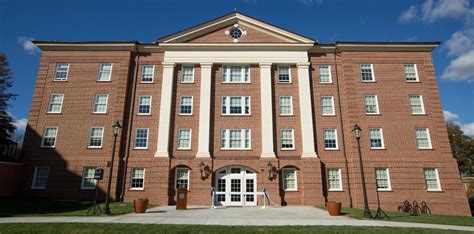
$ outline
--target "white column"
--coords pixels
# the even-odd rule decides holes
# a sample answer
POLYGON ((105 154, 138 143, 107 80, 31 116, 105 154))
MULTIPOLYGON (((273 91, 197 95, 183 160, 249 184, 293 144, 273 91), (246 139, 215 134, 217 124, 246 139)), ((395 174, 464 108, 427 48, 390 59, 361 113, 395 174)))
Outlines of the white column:
POLYGON ((310 63, 309 62, 305 63, 297 63, 298 71, 298 86, 299 90, 300 110, 301 122, 302 142, 303 148, 302 157, 317 157, 315 150, 314 142, 312 110, 311 95, 310 86, 309 67, 310 63))
POLYGON ((262 153, 261 157, 275 157, 273 142, 274 139, 273 134, 273 113, 272 109, 273 105, 272 100, 272 90, 271 63, 260 63, 260 72, 261 96, 260 94, 261 102, 261 121, 262 137, 261 135, 262 143, 262 153))
POLYGON ((163 62, 163 69, 162 86, 160 102, 160 107, 159 124, 158 131, 157 150, 154 157, 169 157, 169 151, 168 153, 169 146, 170 124, 171 112, 173 84, 174 69, 175 63, 169 63, 163 62))
POLYGON ((210 122, 210 114, 211 92, 211 85, 212 67, 212 63, 200 63, 201 71, 201 85, 200 90, 199 123, 199 128, 198 151, 196 157, 210 157, 209 146, 210 122))

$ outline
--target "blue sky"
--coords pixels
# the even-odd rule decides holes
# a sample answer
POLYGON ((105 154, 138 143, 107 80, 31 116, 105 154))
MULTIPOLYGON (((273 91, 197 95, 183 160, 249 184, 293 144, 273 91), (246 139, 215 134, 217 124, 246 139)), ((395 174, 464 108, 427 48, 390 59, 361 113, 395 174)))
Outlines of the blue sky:
POLYGON ((23 127, 27 119, 37 73, 40 51, 31 44, 30 40, 57 40, 76 41, 99 40, 138 40, 144 42, 152 42, 157 38, 223 15, 236 9, 243 13, 295 32, 318 40, 322 43, 329 43, 338 40, 363 41, 442 41, 443 43, 433 54, 443 107, 447 120, 461 125, 467 134, 474 136, 474 9, 470 0, 399 0, 345 1, 331 0, 216 0, 188 1, 184 0, 166 1, 137 0, 133 1, 109 0, 78 0, 46 1, 0 0, 0 51, 7 54, 14 77, 14 87, 12 91, 19 95, 9 110, 18 121, 18 127, 23 127))

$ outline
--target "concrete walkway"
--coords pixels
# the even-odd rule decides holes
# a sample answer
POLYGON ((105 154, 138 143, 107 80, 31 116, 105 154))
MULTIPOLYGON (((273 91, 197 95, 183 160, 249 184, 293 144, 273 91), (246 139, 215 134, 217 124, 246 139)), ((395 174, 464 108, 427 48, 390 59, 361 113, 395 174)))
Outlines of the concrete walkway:
POLYGON ((261 226, 314 225, 319 225, 328 226, 332 225, 339 226, 375 226, 398 227, 434 228, 438 229, 451 230, 470 231, 474 233, 474 227, 414 223, 368 220, 358 220, 343 216, 333 217, 328 215, 326 211, 312 207, 300 207, 294 206, 290 207, 272 208, 262 209, 258 207, 232 208, 226 208, 210 209, 207 207, 191 207, 185 211, 177 211, 173 205, 168 207, 158 207, 150 209, 146 214, 129 214, 118 216, 98 217, 14 217, 0 218, 0 223, 60 222, 61 223, 131 223, 154 224, 185 224, 208 225, 238 225, 261 226))

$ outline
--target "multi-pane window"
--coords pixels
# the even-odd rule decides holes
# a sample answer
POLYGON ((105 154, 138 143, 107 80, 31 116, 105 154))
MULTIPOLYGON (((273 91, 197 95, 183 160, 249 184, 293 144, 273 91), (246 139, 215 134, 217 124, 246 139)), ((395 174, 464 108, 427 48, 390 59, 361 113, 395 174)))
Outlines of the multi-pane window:
POLYGON ((139 97, 138 114, 141 115, 149 115, 151 112, 151 101, 152 97, 150 96, 141 96, 139 97))
POLYGON ((249 115, 250 113, 250 96, 223 96, 222 99, 221 114, 226 115, 249 115))
POLYGON ((293 115, 293 106, 292 97, 290 96, 281 96, 280 99, 280 115, 293 115))
POLYGON ((66 81, 68 77, 69 65, 68 63, 58 63, 56 66, 55 78, 53 79, 56 81, 66 81))
POLYGON ((35 169, 32 184, 32 189, 46 189, 48 180, 49 172, 49 168, 47 167, 35 167, 35 169))
POLYGON ((187 168, 176 168, 175 181, 175 185, 176 189, 180 188, 184 188, 189 189, 189 169, 187 168))
POLYGON ((372 149, 383 149, 384 147, 383 135, 382 130, 381 128, 369 128, 369 132, 370 146, 372 149))
POLYGON ((324 129, 323 135, 324 139, 324 146, 326 150, 329 150, 338 149, 337 136, 337 130, 335 129, 324 129))
POLYGON ((182 69, 181 83, 193 83, 194 81, 194 66, 192 65, 184 65, 183 64, 182 69))
POLYGON ((410 95, 409 97, 412 114, 425 114, 424 106, 422 96, 420 95, 410 95))
POLYGON ((180 99, 180 115, 192 115, 193 109, 193 96, 182 96, 180 99))
POLYGON ((96 181, 94 178, 96 168, 94 167, 85 167, 83 170, 82 181, 81 185, 81 189, 94 189, 96 185, 96 181))
POLYGON ((99 74, 98 81, 110 81, 111 79, 112 67, 112 63, 103 63, 99 65, 99 74))
POLYGON ((180 149, 191 149, 191 129, 179 129, 178 132, 178 143, 177 148, 180 149))
POLYGON ((389 172, 388 168, 377 168, 375 169, 376 183, 377 189, 380 191, 390 191, 391 189, 390 179, 389 172))
POLYGON ((291 83, 290 67, 288 66, 278 66, 278 82, 281 83, 291 83))
POLYGON ((416 136, 416 140, 418 148, 419 149, 431 149, 432 147, 428 128, 416 128, 415 130, 416 136))
POLYGON ((96 94, 94 104, 93 113, 105 113, 107 112, 108 94, 96 94))
POLYGON ((141 82, 144 83, 153 83, 154 79, 154 74, 155 66, 153 65, 143 65, 142 67, 141 82))
POLYGON ((131 173, 131 178, 130 189, 133 190, 143 190, 144 188, 145 170, 144 168, 132 168, 131 173))
POLYGON ((294 130, 292 129, 282 129, 281 132, 281 148, 282 150, 289 149, 293 149, 295 148, 294 141, 294 130))
POLYGON ((48 113, 61 113, 62 109, 63 102, 64 96, 64 94, 52 94, 50 98, 50 101, 48 109, 48 113))
POLYGON ((100 148, 102 147, 103 137, 104 128, 102 127, 94 127, 90 129, 90 133, 88 147, 93 148, 100 148))
POLYGON ((296 191, 297 189, 297 180, 296 169, 294 168, 283 168, 282 172, 283 176, 282 177, 283 183, 283 187, 285 191, 296 191))
POLYGON ((321 96, 320 103, 321 101, 321 114, 324 115, 335 115, 334 101, 334 97, 332 96, 321 96))
POLYGON ((366 114, 379 114, 378 99, 376 95, 366 95, 364 98, 366 114))
POLYGON ((47 127, 44 129, 41 146, 47 148, 54 148, 55 146, 57 136, 58 128, 56 127, 47 127))
POLYGON ((318 68, 319 82, 322 83, 332 83, 332 79, 331 75, 330 66, 328 65, 319 65, 318 68))
POLYGON ((364 82, 368 82, 375 81, 374 77, 373 66, 372 64, 362 64, 360 65, 362 81, 364 82))
POLYGON ((432 168, 425 168, 424 171, 425 181, 426 185, 426 189, 429 191, 440 191, 441 189, 441 187, 439 179, 438 169, 432 168))
POLYGON ((329 169, 327 170, 328 174, 328 190, 331 191, 342 191, 342 183, 341 170, 339 169, 329 169))
POLYGON ((250 82, 250 67, 248 66, 241 66, 232 65, 228 66, 223 66, 223 73, 222 82, 225 83, 246 83, 250 82))
POLYGON ((135 142, 135 148, 138 149, 147 149, 148 147, 148 143, 149 129, 147 128, 138 128, 136 129, 135 142))
POLYGON ((415 82, 419 81, 416 64, 404 64, 404 70, 405 78, 407 82, 415 82))
POLYGON ((251 134, 250 129, 223 129, 221 132, 221 149, 250 149, 251 147, 251 134))

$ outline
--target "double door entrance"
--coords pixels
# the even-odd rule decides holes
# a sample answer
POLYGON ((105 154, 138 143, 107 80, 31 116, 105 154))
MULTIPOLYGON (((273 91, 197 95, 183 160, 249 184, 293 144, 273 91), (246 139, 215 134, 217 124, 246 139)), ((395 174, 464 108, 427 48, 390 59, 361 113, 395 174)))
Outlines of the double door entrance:
POLYGON ((244 167, 232 166, 223 169, 217 172, 216 180, 216 184, 217 204, 225 206, 256 206, 256 202, 257 198, 255 193, 257 188, 256 179, 256 173, 244 167))

